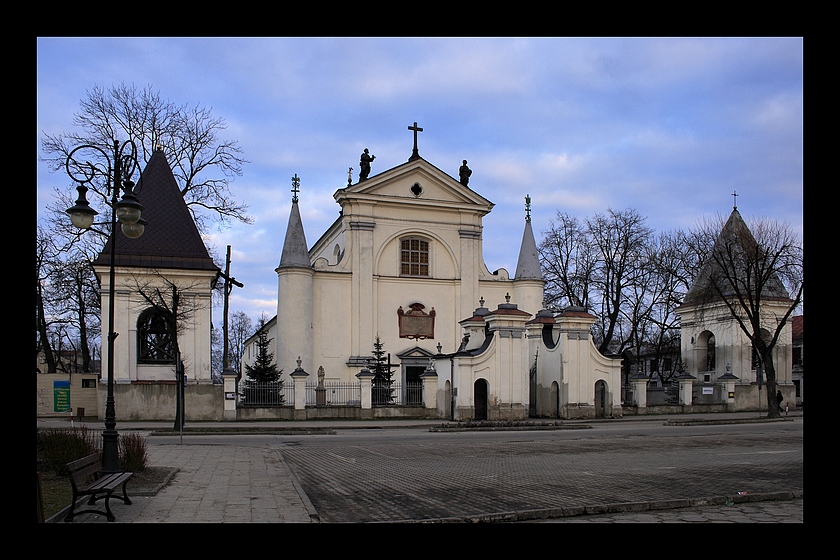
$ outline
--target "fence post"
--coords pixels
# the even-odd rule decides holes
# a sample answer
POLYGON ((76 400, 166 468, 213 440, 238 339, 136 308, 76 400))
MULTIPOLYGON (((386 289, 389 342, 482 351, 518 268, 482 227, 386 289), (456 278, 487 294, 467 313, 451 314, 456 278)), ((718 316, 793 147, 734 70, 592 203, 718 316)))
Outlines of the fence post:
POLYGON ((647 404, 647 384, 648 378, 644 374, 640 373, 633 378, 634 396, 635 405, 640 409, 646 408, 647 404))
POLYGON ((692 390, 693 380, 697 378, 686 372, 678 377, 680 390, 679 388, 680 402, 681 405, 692 405, 692 390))
POLYGON ((374 376, 372 372, 367 367, 363 367, 361 371, 356 376, 360 381, 360 391, 361 409, 372 409, 372 380, 374 376))
POLYGON ((739 378, 731 373, 731 366, 727 364, 726 369, 726 373, 718 378, 717 381, 722 383, 723 388, 722 401, 726 406, 727 411, 734 410, 735 396, 735 383, 739 378))
POLYGON ((223 420, 237 420, 237 389, 236 384, 237 372, 231 369, 225 369, 222 373, 223 381, 224 399, 223 420))
POLYGON ((423 384, 423 394, 422 396, 425 408, 436 412, 437 406, 437 396, 438 376, 431 359, 429 364, 425 370, 420 376, 423 384))
MULTIPOLYGON (((306 379, 310 375, 301 368, 301 360, 299 356, 297 363, 297 368, 289 375, 292 377, 294 384, 294 411, 304 411, 306 407, 306 379)), ((296 412, 295 417, 299 416, 296 412)))

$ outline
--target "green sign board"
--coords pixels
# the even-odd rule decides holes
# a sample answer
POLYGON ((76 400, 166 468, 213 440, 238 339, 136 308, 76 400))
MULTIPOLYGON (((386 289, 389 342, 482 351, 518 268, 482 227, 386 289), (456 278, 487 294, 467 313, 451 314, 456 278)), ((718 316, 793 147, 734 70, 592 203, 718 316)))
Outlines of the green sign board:
POLYGON ((54 412, 68 412, 71 410, 70 405, 70 381, 54 381, 54 412))

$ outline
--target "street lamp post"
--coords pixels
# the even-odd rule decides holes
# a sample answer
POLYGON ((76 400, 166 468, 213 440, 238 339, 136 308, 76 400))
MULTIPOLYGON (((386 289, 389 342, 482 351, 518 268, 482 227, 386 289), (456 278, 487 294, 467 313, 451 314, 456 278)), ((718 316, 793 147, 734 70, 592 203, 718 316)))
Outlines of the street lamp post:
POLYGON ((75 148, 69 153, 65 165, 68 175, 79 184, 77 188, 79 195, 75 205, 67 210, 73 224, 82 229, 90 229, 97 213, 89 204, 86 198, 88 187, 97 177, 105 179, 108 194, 111 198, 109 277, 107 388, 105 415, 105 428, 102 435, 102 467, 104 472, 116 472, 120 470, 119 459, 119 437, 116 427, 116 418, 114 400, 114 341, 119 334, 114 331, 115 267, 115 249, 117 237, 116 226, 119 220, 124 236, 135 238, 143 234, 145 222, 141 218, 142 207, 137 200, 133 191, 134 184, 130 179, 137 167, 137 148, 131 140, 121 144, 114 140, 112 155, 96 145, 86 144, 75 148), (81 150, 97 152, 106 163, 93 163, 76 158, 81 150), (120 201, 119 196, 121 188, 125 193, 120 201))

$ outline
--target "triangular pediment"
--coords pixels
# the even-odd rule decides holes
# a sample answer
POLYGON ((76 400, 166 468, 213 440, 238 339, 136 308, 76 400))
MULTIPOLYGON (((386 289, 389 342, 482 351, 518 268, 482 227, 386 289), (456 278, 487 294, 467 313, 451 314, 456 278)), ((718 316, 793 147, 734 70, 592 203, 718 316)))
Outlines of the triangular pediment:
POLYGON ((489 213, 494 204, 422 158, 418 158, 337 191, 334 196, 339 205, 349 201, 367 201, 381 203, 408 204, 422 206, 441 206, 470 208, 483 214, 489 213))
POLYGON ((420 359, 427 359, 432 357, 436 355, 418 346, 414 347, 406 350, 397 354, 397 357, 401 360, 422 358, 420 359))

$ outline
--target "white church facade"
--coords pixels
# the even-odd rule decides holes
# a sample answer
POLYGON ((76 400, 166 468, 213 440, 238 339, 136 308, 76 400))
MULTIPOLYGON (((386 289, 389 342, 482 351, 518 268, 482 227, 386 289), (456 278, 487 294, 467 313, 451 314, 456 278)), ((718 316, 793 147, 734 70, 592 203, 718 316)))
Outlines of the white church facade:
MULTIPOLYGON (((340 216, 310 248, 306 241, 295 183, 289 221, 278 267, 278 314, 265 327, 285 383, 293 384, 294 373, 325 383, 355 383, 370 365, 375 341, 379 339, 392 364, 395 382, 403 386, 424 381, 425 414, 450 419, 522 420, 530 416, 567 417, 620 415, 620 361, 600 356, 589 337, 589 326, 596 318, 576 310, 556 317, 542 309, 544 283, 530 220, 530 202, 527 198, 521 246, 512 278, 505 268, 490 272, 483 259, 483 219, 495 205, 468 186, 466 179, 458 181, 418 155, 416 150, 405 163, 336 191, 334 197, 340 208, 340 216)), ((244 354, 254 360, 256 336, 244 354)))

